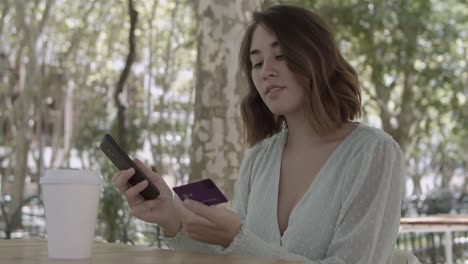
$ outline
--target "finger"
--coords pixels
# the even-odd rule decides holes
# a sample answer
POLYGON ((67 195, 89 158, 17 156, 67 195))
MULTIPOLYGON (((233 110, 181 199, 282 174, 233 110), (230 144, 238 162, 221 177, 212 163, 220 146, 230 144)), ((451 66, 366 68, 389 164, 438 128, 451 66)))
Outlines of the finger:
POLYGON ((136 205, 131 208, 134 215, 137 216, 143 215, 151 211, 155 208, 156 208, 160 205, 161 201, 157 199, 152 199, 154 200, 148 200, 144 201, 139 204, 136 205))
POLYGON ((165 188, 169 189, 169 188, 162 177, 156 173, 154 172, 149 168, 142 162, 139 159, 135 158, 134 161, 137 166, 151 181, 154 184, 158 187, 164 186, 165 188))
POLYGON ((134 162, 137 166, 146 176, 150 177, 156 175, 158 175, 149 168, 141 161, 135 157, 134 162))
POLYGON ((128 185, 128 179, 129 179, 133 176, 135 172, 133 168, 130 168, 130 169, 117 172, 113 177, 113 181, 114 185, 119 191, 119 192, 123 193, 129 188, 128 185))
POLYGON ((112 182, 114 185, 116 180, 120 175, 120 171, 119 171, 115 173, 114 173, 111 182, 112 180, 112 182))
POLYGON ((209 227, 214 227, 214 224, 212 223, 207 219, 194 213, 186 208, 182 202, 178 197, 174 197, 174 205, 180 216, 185 225, 195 226, 202 225, 209 227))
POLYGON ((216 218, 217 214, 217 208, 208 206, 200 202, 193 200, 189 199, 185 199, 184 202, 185 207, 197 215, 202 217, 208 219, 210 222, 216 218))
POLYGON ((141 203, 143 201, 140 197, 139 195, 141 191, 142 191, 148 186, 148 182, 149 181, 145 180, 141 182, 140 182, 127 190, 126 190, 124 194, 130 206, 134 206, 141 203))
POLYGON ((220 229, 221 228, 216 228, 205 226, 196 226, 196 228, 186 228, 186 231, 192 235, 197 235, 201 237, 221 237, 226 236, 226 230, 220 229))

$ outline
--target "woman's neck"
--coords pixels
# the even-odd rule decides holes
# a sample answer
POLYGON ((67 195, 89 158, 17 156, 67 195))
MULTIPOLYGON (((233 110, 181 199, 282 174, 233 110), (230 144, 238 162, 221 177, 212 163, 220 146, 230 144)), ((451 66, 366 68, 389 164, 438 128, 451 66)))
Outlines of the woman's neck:
POLYGON ((336 129, 330 131, 324 135, 319 135, 314 129, 309 121, 305 117, 299 116, 295 116, 293 117, 289 116, 285 117, 288 129, 288 136, 286 144, 290 146, 314 146, 331 143, 344 139, 357 125, 351 122, 346 122, 340 125, 337 125, 336 129))

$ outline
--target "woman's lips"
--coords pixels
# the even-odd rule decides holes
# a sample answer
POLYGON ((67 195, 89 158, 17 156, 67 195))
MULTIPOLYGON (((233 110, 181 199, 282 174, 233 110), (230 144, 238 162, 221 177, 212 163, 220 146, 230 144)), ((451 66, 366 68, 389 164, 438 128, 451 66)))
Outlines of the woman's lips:
POLYGON ((284 88, 284 87, 274 85, 267 87, 266 94, 264 94, 268 97, 274 97, 278 95, 284 88))

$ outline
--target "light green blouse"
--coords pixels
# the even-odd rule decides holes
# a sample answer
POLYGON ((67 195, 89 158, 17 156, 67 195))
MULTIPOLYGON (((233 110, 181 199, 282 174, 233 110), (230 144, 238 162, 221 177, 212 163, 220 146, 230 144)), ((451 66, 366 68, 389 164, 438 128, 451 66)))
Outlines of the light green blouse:
POLYGON ((277 219, 277 200, 282 151, 287 137, 287 129, 253 147, 247 152, 242 164, 235 188, 233 208, 241 217, 241 230, 228 248, 200 243, 192 240, 182 230, 172 239, 167 238, 166 242, 170 248, 227 254, 258 256, 304 261, 308 263, 346 264, 355 263, 369 264, 389 263, 394 250, 399 226, 401 200, 404 188, 404 158, 399 145, 385 132, 360 123, 335 150, 320 171, 302 198, 291 212, 287 228, 281 237, 277 219))

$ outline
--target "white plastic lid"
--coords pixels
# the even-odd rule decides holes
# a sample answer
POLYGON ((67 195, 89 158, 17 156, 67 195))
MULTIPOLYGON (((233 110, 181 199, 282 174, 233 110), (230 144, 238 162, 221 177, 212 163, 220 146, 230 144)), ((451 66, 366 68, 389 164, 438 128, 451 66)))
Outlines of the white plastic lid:
POLYGON ((95 171, 78 169, 46 169, 43 175, 40 179, 40 184, 78 184, 95 185, 99 185, 103 182, 99 173, 95 171))

